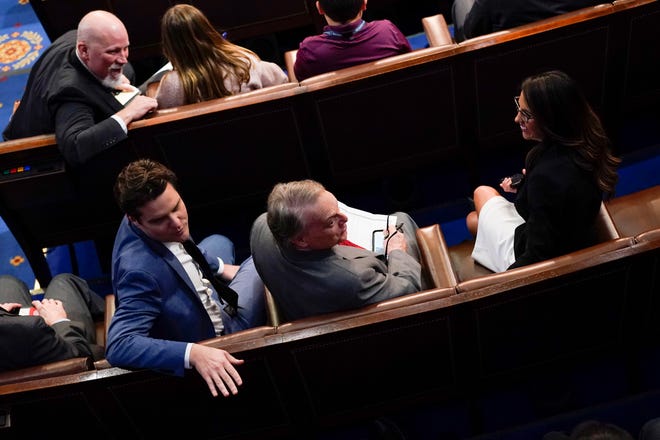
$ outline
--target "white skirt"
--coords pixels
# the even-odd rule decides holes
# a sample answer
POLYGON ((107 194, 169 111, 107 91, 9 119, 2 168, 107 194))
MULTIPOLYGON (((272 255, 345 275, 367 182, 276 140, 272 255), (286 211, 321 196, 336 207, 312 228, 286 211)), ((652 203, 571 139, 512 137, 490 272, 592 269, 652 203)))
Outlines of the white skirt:
POLYGON ((518 214, 513 203, 501 196, 497 196, 488 200, 483 206, 479 214, 477 233, 472 258, 482 265, 495 272, 505 272, 509 266, 515 262, 514 243, 514 235, 516 227, 525 222, 518 214))

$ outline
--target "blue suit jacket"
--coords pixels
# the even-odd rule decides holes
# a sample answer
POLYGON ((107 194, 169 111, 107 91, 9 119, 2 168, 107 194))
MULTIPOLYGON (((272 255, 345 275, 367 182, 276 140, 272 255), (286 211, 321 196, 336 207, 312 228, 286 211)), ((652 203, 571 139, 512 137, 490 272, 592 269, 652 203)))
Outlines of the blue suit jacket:
MULTIPOLYGON (((112 258, 112 277, 117 306, 109 329, 106 352, 107 359, 113 366, 156 369, 170 374, 183 375, 185 350, 188 342, 196 342, 216 336, 209 316, 183 267, 174 255, 160 242, 150 239, 124 217, 119 228, 115 241, 112 258)), ((218 260, 205 254, 213 270, 218 270, 218 260)))

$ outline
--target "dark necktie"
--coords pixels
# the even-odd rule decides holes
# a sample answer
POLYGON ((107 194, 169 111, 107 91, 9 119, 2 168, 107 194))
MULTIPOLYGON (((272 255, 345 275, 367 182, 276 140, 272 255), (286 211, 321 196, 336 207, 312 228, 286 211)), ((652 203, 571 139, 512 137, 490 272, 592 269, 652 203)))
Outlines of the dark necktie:
POLYGON ((232 289, 221 281, 217 279, 205 257, 195 243, 189 239, 182 243, 184 248, 198 265, 204 277, 212 284, 219 296, 224 305, 225 303, 224 310, 231 316, 236 316, 238 305, 238 293, 232 289))

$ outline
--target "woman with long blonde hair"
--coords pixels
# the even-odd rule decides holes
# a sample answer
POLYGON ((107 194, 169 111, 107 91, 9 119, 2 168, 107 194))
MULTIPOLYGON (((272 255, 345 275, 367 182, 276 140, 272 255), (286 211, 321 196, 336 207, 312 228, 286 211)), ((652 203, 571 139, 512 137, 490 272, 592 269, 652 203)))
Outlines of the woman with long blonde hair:
POLYGON ((288 82, 288 76, 277 64, 261 60, 258 55, 248 49, 232 43, 224 38, 200 10, 190 4, 176 4, 166 11, 161 22, 162 43, 164 56, 171 62, 173 69, 162 77, 156 96, 159 108, 166 108, 195 103, 288 82))

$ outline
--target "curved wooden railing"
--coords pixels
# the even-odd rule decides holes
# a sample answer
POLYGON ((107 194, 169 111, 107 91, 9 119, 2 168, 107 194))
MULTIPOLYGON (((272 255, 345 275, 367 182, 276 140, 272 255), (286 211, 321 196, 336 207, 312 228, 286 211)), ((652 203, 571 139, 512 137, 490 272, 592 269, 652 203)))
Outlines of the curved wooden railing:
MULTIPOLYGON (((27 433, 91 432, 106 438, 160 437, 172 429, 163 419, 196 426, 199 438, 273 438, 306 437, 384 412, 436 408, 458 417, 459 424, 446 428, 468 435, 486 434, 495 428, 480 423, 488 410, 481 402, 507 398, 514 391, 526 399, 546 399, 555 394, 542 385, 554 383, 573 396, 584 392, 582 383, 566 380, 566 375, 592 370, 599 372, 603 362, 621 363, 628 368, 597 384, 599 392, 587 402, 559 401, 539 415, 521 415, 519 422, 528 423, 569 410, 582 409, 614 399, 654 390, 653 385, 645 383, 642 371, 650 348, 658 348, 659 325, 650 318, 660 312, 656 298, 659 279, 651 269, 660 265, 660 228, 628 239, 614 239, 615 246, 599 245, 602 252, 577 252, 562 262, 541 265, 527 277, 476 286, 457 294, 455 288, 432 289, 353 310, 251 329, 202 342, 229 351, 246 362, 239 367, 244 383, 236 397, 212 399, 205 384, 193 370, 181 378, 145 371, 130 371, 106 365, 96 370, 0 386, 0 409, 14 421, 2 433, 16 439, 27 433), (45 403, 58 406, 58 424, 32 424, 31 417, 45 403)), ((512 428, 511 422, 500 421, 499 429, 512 428)))
MULTIPOLYGON (((370 415, 372 407, 381 410, 413 406, 422 398, 430 403, 457 405, 456 399, 472 402, 473 417, 483 417, 478 401, 521 386, 533 388, 575 370, 598 367, 601 362, 619 359, 630 367, 625 373, 632 383, 623 396, 654 389, 642 381, 641 365, 656 348, 660 327, 652 317, 660 313, 657 300, 660 254, 660 187, 656 186, 612 201, 614 216, 600 221, 613 236, 598 245, 501 274, 489 274, 462 282, 452 277, 455 268, 448 266, 448 250, 437 225, 422 228, 418 234, 422 254, 436 254, 423 259, 424 265, 437 264, 439 287, 355 309, 254 328, 201 342, 230 351, 247 362, 239 368, 245 383, 237 397, 210 404, 206 386, 193 371, 182 379, 147 371, 128 371, 99 360, 90 371, 90 362, 75 360, 66 363, 76 369, 62 369, 58 363, 41 367, 36 372, 4 374, 0 383, 0 411, 5 411, 17 422, 5 431, 17 437, 36 427, 24 417, 34 412, 45 398, 66 408, 97 414, 90 428, 107 437, 139 436, 147 432, 157 436, 165 433, 162 417, 177 417, 180 422, 204 426, 203 438, 225 436, 276 438, 302 432, 310 433, 370 415), (380 390, 379 385, 400 378, 398 386, 380 390), (626 215, 629 210, 646 213, 643 220, 626 215), (204 417, 211 415, 224 423, 205 424, 204 417), (616 231, 639 231, 634 236, 618 237, 616 231), (144 414, 146 406, 161 417, 144 414)), ((470 418, 463 428, 475 435, 486 431, 470 418)), ((79 411, 60 411, 60 426, 67 425, 66 417, 80 418, 79 411)), ((554 411, 575 410, 575 402, 565 402, 554 411)), ((114 309, 112 299, 106 298, 108 321, 114 309)), ((600 396, 607 396, 608 384, 598 383, 600 396)))

